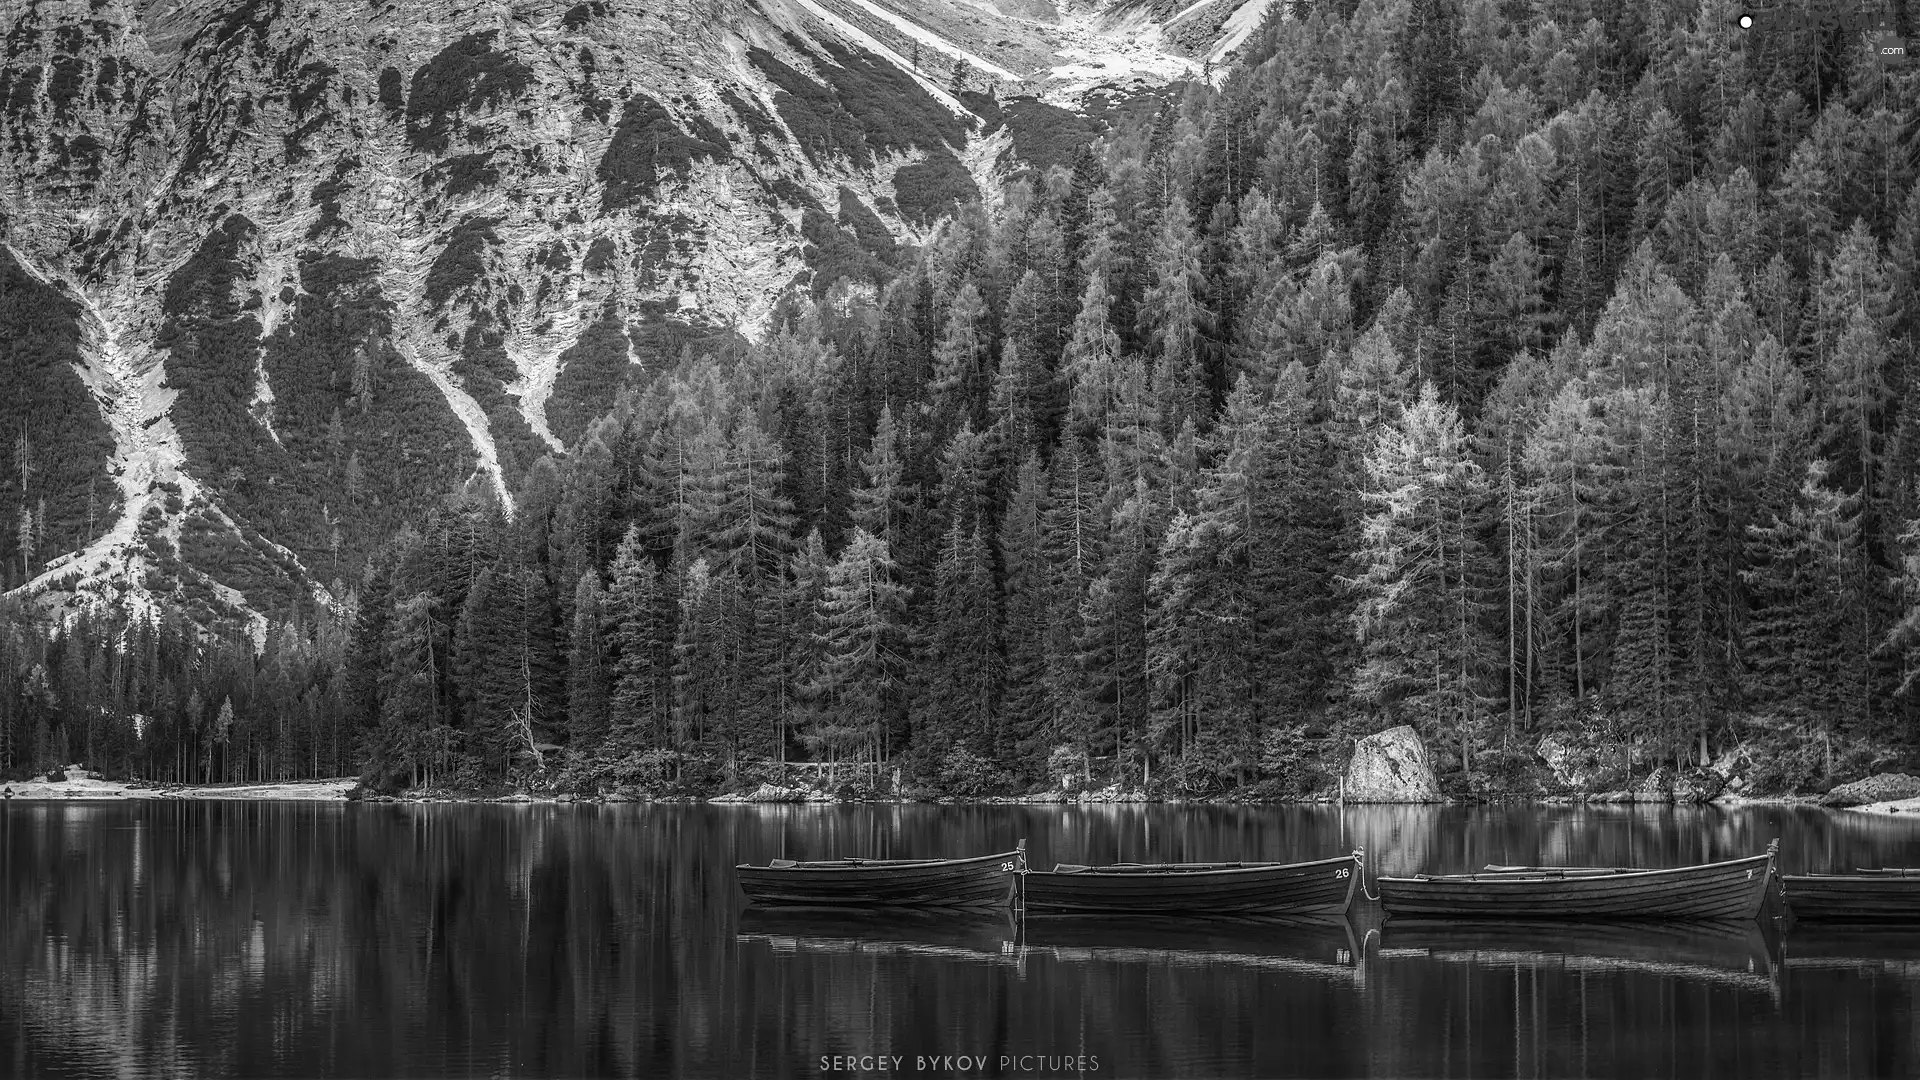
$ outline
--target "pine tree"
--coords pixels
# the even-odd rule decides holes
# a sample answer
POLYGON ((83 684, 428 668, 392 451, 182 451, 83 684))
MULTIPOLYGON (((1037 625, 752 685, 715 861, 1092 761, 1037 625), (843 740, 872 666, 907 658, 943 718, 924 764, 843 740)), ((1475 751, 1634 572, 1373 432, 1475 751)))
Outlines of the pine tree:
POLYGON ((1688 139, 1679 122, 1664 106, 1656 106, 1648 118, 1638 146, 1637 200, 1634 217, 1634 235, 1636 240, 1651 234, 1665 214, 1669 199, 1692 179, 1692 164, 1688 139))
POLYGON ((506 773, 514 756, 525 753, 539 766, 544 726, 560 718, 565 686, 557 644, 552 633, 552 605, 539 572, 506 564, 485 569, 470 590, 459 620, 454 641, 454 662, 468 754, 481 768, 497 776, 506 773))
POLYGON ((1041 424, 1036 407, 1035 385, 1042 378, 1010 338, 1003 347, 988 397, 987 413, 995 472, 1002 475, 1010 474, 1024 455, 1039 445, 1041 424))
MULTIPOLYGON (((422 592, 405 597, 395 605, 391 619, 387 622, 380 664, 378 757, 394 768, 408 770, 415 785, 431 778, 445 763, 439 751, 439 729, 443 726, 447 708, 441 689, 440 665, 449 661, 448 626, 434 617, 435 601, 433 595, 422 592)), ((223 702, 221 720, 216 723, 210 745, 226 745, 232 717, 230 702, 223 702)))
MULTIPOLYGON (((1111 512, 1097 573, 1087 582, 1072 635, 1073 662, 1079 670, 1071 688, 1079 695, 1078 707, 1069 714, 1073 741, 1089 756, 1137 757, 1144 750, 1150 701, 1147 646, 1147 589, 1167 510, 1143 478, 1135 478, 1131 491, 1111 512)), ((1109 485, 1110 501, 1123 489, 1109 485)))
POLYGON ((738 693, 742 670, 737 615, 738 581, 727 569, 714 574, 705 559, 697 559, 683 572, 672 652, 673 746, 684 762, 690 753, 709 759, 724 758, 729 776, 737 769, 744 733, 738 693))
POLYGON ((1202 417, 1210 395, 1210 378, 1204 367, 1203 339, 1211 317, 1203 302, 1206 284, 1186 202, 1177 193, 1162 214, 1162 224, 1151 259, 1154 280, 1140 308, 1141 336, 1155 345, 1152 388, 1160 404, 1160 420, 1169 438, 1185 421, 1202 417))
POLYGON ((622 540, 610 570, 611 582, 604 601, 603 633, 611 658, 610 737, 620 749, 664 748, 670 732, 672 663, 670 651, 675 620, 668 614, 671 594, 646 549, 638 526, 632 526, 622 540))
POLYGON ((1121 342, 1111 323, 1111 302, 1103 276, 1096 274, 1089 279, 1070 338, 1062 357, 1062 371, 1068 387, 1068 418, 1070 431, 1083 438, 1102 428, 1121 395, 1121 342))
POLYGON ((1050 570, 1045 545, 1048 521, 1047 476, 1037 454, 1029 454, 1020 466, 1011 499, 1000 524, 999 549, 1004 572, 1001 605, 1004 616, 1002 631, 1006 660, 1003 706, 1005 740, 993 749, 998 759, 1007 760, 1018 745, 1021 759, 1031 758, 1041 747, 1048 724, 1047 685, 1047 641, 1049 614, 1052 606, 1050 570))
POLYGON ((1481 348, 1487 355, 1482 365, 1498 372, 1519 352, 1536 352, 1544 349, 1551 330, 1544 302, 1544 269, 1542 259, 1527 236, 1517 231, 1511 235, 1488 267, 1477 318, 1481 348))
POLYGON ((933 374, 929 389, 952 423, 970 422, 976 424, 984 423, 984 404, 989 372, 989 310, 972 278, 968 278, 962 284, 948 312, 946 323, 935 348, 933 374))
POLYGON ((935 568, 934 587, 923 658, 914 668, 919 680, 913 728, 915 746, 928 751, 934 765, 946 747, 965 744, 976 754, 990 758, 1003 743, 998 712, 1003 670, 998 639, 998 605, 989 552, 977 526, 965 531, 957 518, 947 530, 935 568))
POLYGON ((1859 620, 1850 617, 1862 599, 1854 588, 1861 543, 1858 499, 1829 487, 1825 462, 1810 463, 1790 514, 1748 528, 1750 569, 1742 573, 1755 598, 1755 612, 1746 637, 1748 669, 1744 687, 1748 700, 1758 707, 1813 732, 1833 734, 1844 716, 1859 724, 1866 719, 1869 705, 1865 682, 1858 677, 1857 657, 1864 655, 1866 643, 1858 640, 1859 620))
POLYGON ((1056 451, 1050 469, 1044 543, 1049 568, 1046 648, 1046 683, 1050 720, 1040 737, 1049 743, 1045 751, 1091 728, 1091 721, 1085 714, 1087 699, 1082 668, 1076 661, 1076 642, 1081 630, 1081 608, 1089 588, 1102 569, 1105 529, 1100 504, 1105 490, 1080 441, 1067 434, 1056 451))
POLYGON ((714 505, 712 545, 724 555, 725 566, 747 585, 756 586, 777 574, 792 547, 795 516, 792 502, 785 495, 785 460, 780 446, 764 432, 752 410, 746 410, 735 427, 714 505))
POLYGON ((1245 545, 1246 582, 1253 621, 1249 665, 1255 682, 1252 703, 1256 725, 1263 731, 1277 723, 1304 723, 1314 721, 1344 689, 1346 670, 1351 662, 1350 601, 1336 579, 1358 537, 1350 514, 1360 507, 1348 506, 1338 485, 1335 452, 1305 368, 1293 364, 1279 374, 1271 400, 1247 436, 1258 450, 1245 466, 1249 513, 1241 539, 1245 545))
POLYGON ((839 558, 832 564, 819 606, 820 638, 825 656, 815 691, 824 722, 816 728, 810 740, 833 761, 858 760, 879 764, 890 756, 886 737, 892 728, 910 658, 909 632, 905 619, 907 592, 895 579, 896 567, 886 541, 857 526, 839 558))
POLYGON ((570 745, 577 751, 592 747, 606 734, 610 721, 612 681, 609 663, 609 651, 604 629, 606 618, 604 607, 605 590, 596 571, 589 569, 581 575, 575 591, 567 667, 567 714, 570 745))
POLYGON ((957 524, 964 530, 970 530, 985 522, 996 479, 991 472, 987 436, 975 432, 969 424, 956 432, 942 453, 939 464, 940 481, 939 504, 943 516, 950 525, 957 524))
POLYGON ((1789 163, 1773 190, 1775 205, 1773 235, 1781 238, 1781 251, 1805 270, 1816 256, 1829 251, 1838 223, 1829 200, 1834 180, 1811 141, 1802 141, 1793 152, 1789 163))
POLYGON ((1603 421, 1595 415, 1595 404, 1583 382, 1571 382, 1551 399, 1523 451, 1526 475, 1525 513, 1532 526, 1537 561, 1534 582, 1540 606, 1551 617, 1551 626, 1540 631, 1554 640, 1554 655, 1541 655, 1542 679, 1553 692, 1564 690, 1580 702, 1596 687, 1595 659, 1602 644, 1600 618, 1611 606, 1602 540, 1608 523, 1604 505, 1616 474, 1603 421))
POLYGON ((1407 67, 1407 84, 1410 98, 1415 104, 1414 122, 1427 140, 1436 137, 1442 119, 1456 106, 1461 90, 1459 16, 1453 0, 1412 0, 1395 52, 1407 67))
POLYGON ((1901 663, 1900 678, 1896 693, 1902 696, 1909 696, 1920 677, 1920 518, 1909 521, 1898 538, 1901 556, 1900 572, 1897 580, 1902 616, 1888 633, 1883 647, 1894 654, 1901 663))
POLYGON ((1401 355, 1382 324, 1377 322, 1356 343, 1347 362, 1335 374, 1331 433, 1343 461, 1343 486, 1356 493, 1364 480, 1363 459, 1379 438, 1379 433, 1398 421, 1409 398, 1409 375, 1401 355))
POLYGON ((1822 403, 1821 446, 1844 466, 1846 480, 1861 492, 1878 495, 1884 452, 1879 428, 1892 395, 1885 374, 1888 362, 1885 334, 1864 309, 1856 304, 1850 313, 1840 338, 1828 356, 1820 383, 1822 403))
POLYGON ((912 492, 905 480, 905 467, 901 455, 901 441, 890 405, 882 408, 870 447, 859 459, 864 482, 852 492, 852 520, 855 526, 890 544, 902 538, 897 530, 904 527, 905 508, 912 492))

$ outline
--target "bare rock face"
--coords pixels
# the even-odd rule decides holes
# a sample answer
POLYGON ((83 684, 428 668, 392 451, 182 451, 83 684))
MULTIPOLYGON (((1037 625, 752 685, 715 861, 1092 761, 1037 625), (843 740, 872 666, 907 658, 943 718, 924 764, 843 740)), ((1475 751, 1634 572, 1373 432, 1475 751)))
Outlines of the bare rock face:
POLYGON ((1344 799, 1349 802, 1376 803, 1428 803, 1444 801, 1426 749, 1413 727, 1404 725, 1366 737, 1358 742, 1344 777, 1344 799))
MULTIPOLYGON (((543 457, 575 451, 614 400, 690 354, 720 351, 764 332, 777 297, 794 285, 872 296, 903 246, 923 242, 962 199, 988 198, 1011 167, 1010 117, 978 92, 952 94, 951 43, 940 40, 938 69, 920 67, 920 42, 945 33, 1057 77, 1006 81, 1004 98, 1087 82, 1074 59, 1176 16, 1210 24, 1201 53, 1236 35, 1222 20, 1263 0, 1138 16, 1130 2, 1007 0, 948 19, 922 4, 858 0, 11 0, 0 4, 0 290, 26 299, 0 315, 0 368, 14 372, 16 394, 0 395, 0 476, 19 473, 13 449, 25 424, 40 484, 23 494, 52 509, 31 559, 0 529, 0 590, 57 602, 172 607, 201 624, 265 632, 266 616, 324 596, 324 581, 379 547, 422 502, 464 487, 511 502, 543 457)), ((1198 73, 1199 60, 1153 54, 1133 64, 1166 80, 1198 73)), ((977 57, 965 87, 979 92, 999 63, 977 57)))
POLYGON ((1871 803, 1920 797, 1920 777, 1898 773, 1883 773, 1835 787, 1821 801, 1822 805, 1837 807, 1850 807, 1871 803))

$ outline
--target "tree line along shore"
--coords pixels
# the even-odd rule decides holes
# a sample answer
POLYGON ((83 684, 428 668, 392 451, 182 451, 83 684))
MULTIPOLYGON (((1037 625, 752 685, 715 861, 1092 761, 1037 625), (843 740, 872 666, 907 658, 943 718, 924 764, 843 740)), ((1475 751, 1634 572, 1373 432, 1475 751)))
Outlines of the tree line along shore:
POLYGON ((963 797, 1111 788, 1173 798, 1307 798, 1332 792, 1358 739, 1405 724, 1419 733, 1446 797, 1582 794, 1718 782, 1747 795, 1817 793, 1912 760, 1920 650, 1920 432, 1913 413, 1920 249, 1919 76, 1832 41, 1797 50, 1744 43, 1716 5, 1538 3, 1370 0, 1309 5, 1257 32, 1226 79, 1120 124, 1073 165, 1014 177, 994 206, 964 205, 877 288, 824 274, 782 302, 763 341, 689 354, 631 387, 569 449, 526 468, 509 509, 482 486, 451 493, 334 573, 331 595, 278 612, 263 641, 210 638, 179 612, 138 620, 94 612, 48 634, 30 597, 8 600, 0 624, 0 769, 22 778, 75 759, 107 774, 186 784, 362 775, 367 788, 707 796, 748 791, 830 762, 837 794, 963 797))

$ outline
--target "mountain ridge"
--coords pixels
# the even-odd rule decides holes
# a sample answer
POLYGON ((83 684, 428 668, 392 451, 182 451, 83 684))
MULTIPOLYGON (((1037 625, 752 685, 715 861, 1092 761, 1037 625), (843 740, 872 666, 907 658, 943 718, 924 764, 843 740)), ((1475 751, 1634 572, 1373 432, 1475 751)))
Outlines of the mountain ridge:
MULTIPOLYGON (((87 518, 36 483, 31 459, 101 432, 71 417, 56 431, 22 412, 4 454, 20 524, 0 546, 0 587, 50 603, 178 604, 204 625, 264 627, 263 613, 319 596, 405 519, 400 509, 447 488, 477 483, 511 511, 513 487, 541 454, 561 452, 622 387, 690 347, 756 333, 785 289, 840 280, 877 289, 896 248, 921 242, 954 205, 992 194, 1018 156, 997 92, 1058 88, 985 80, 1011 71, 952 42, 939 51, 973 57, 947 86, 858 23, 921 26, 871 0, 715 0, 332 4, 309 0, 27 0, 5 33, 0 80, 0 239, 20 278, 72 305, 75 386, 50 369, 38 375, 74 415, 92 399, 114 451, 90 466, 87 518)), ((1055 48, 1065 16, 1089 17, 1087 5, 973 5, 1006 47, 1055 48)), ((1116 8, 1113 24, 1154 44, 1158 28, 1116 8)), ((1172 57, 1164 71, 1191 76, 1194 64, 1172 57)))

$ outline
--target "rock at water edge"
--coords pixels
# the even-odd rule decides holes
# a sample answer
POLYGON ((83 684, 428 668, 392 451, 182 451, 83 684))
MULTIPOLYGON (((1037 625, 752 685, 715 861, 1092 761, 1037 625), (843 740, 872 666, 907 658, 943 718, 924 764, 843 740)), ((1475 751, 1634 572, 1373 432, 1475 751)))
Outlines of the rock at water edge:
POLYGON ((1898 773, 1884 773, 1834 787, 1821 801, 1824 806, 1845 807, 1920 797, 1920 777, 1898 773))
POLYGON ((1344 777, 1344 799, 1349 802, 1388 803, 1427 803, 1444 801, 1428 755, 1413 727, 1404 725, 1366 737, 1358 742, 1344 777))

